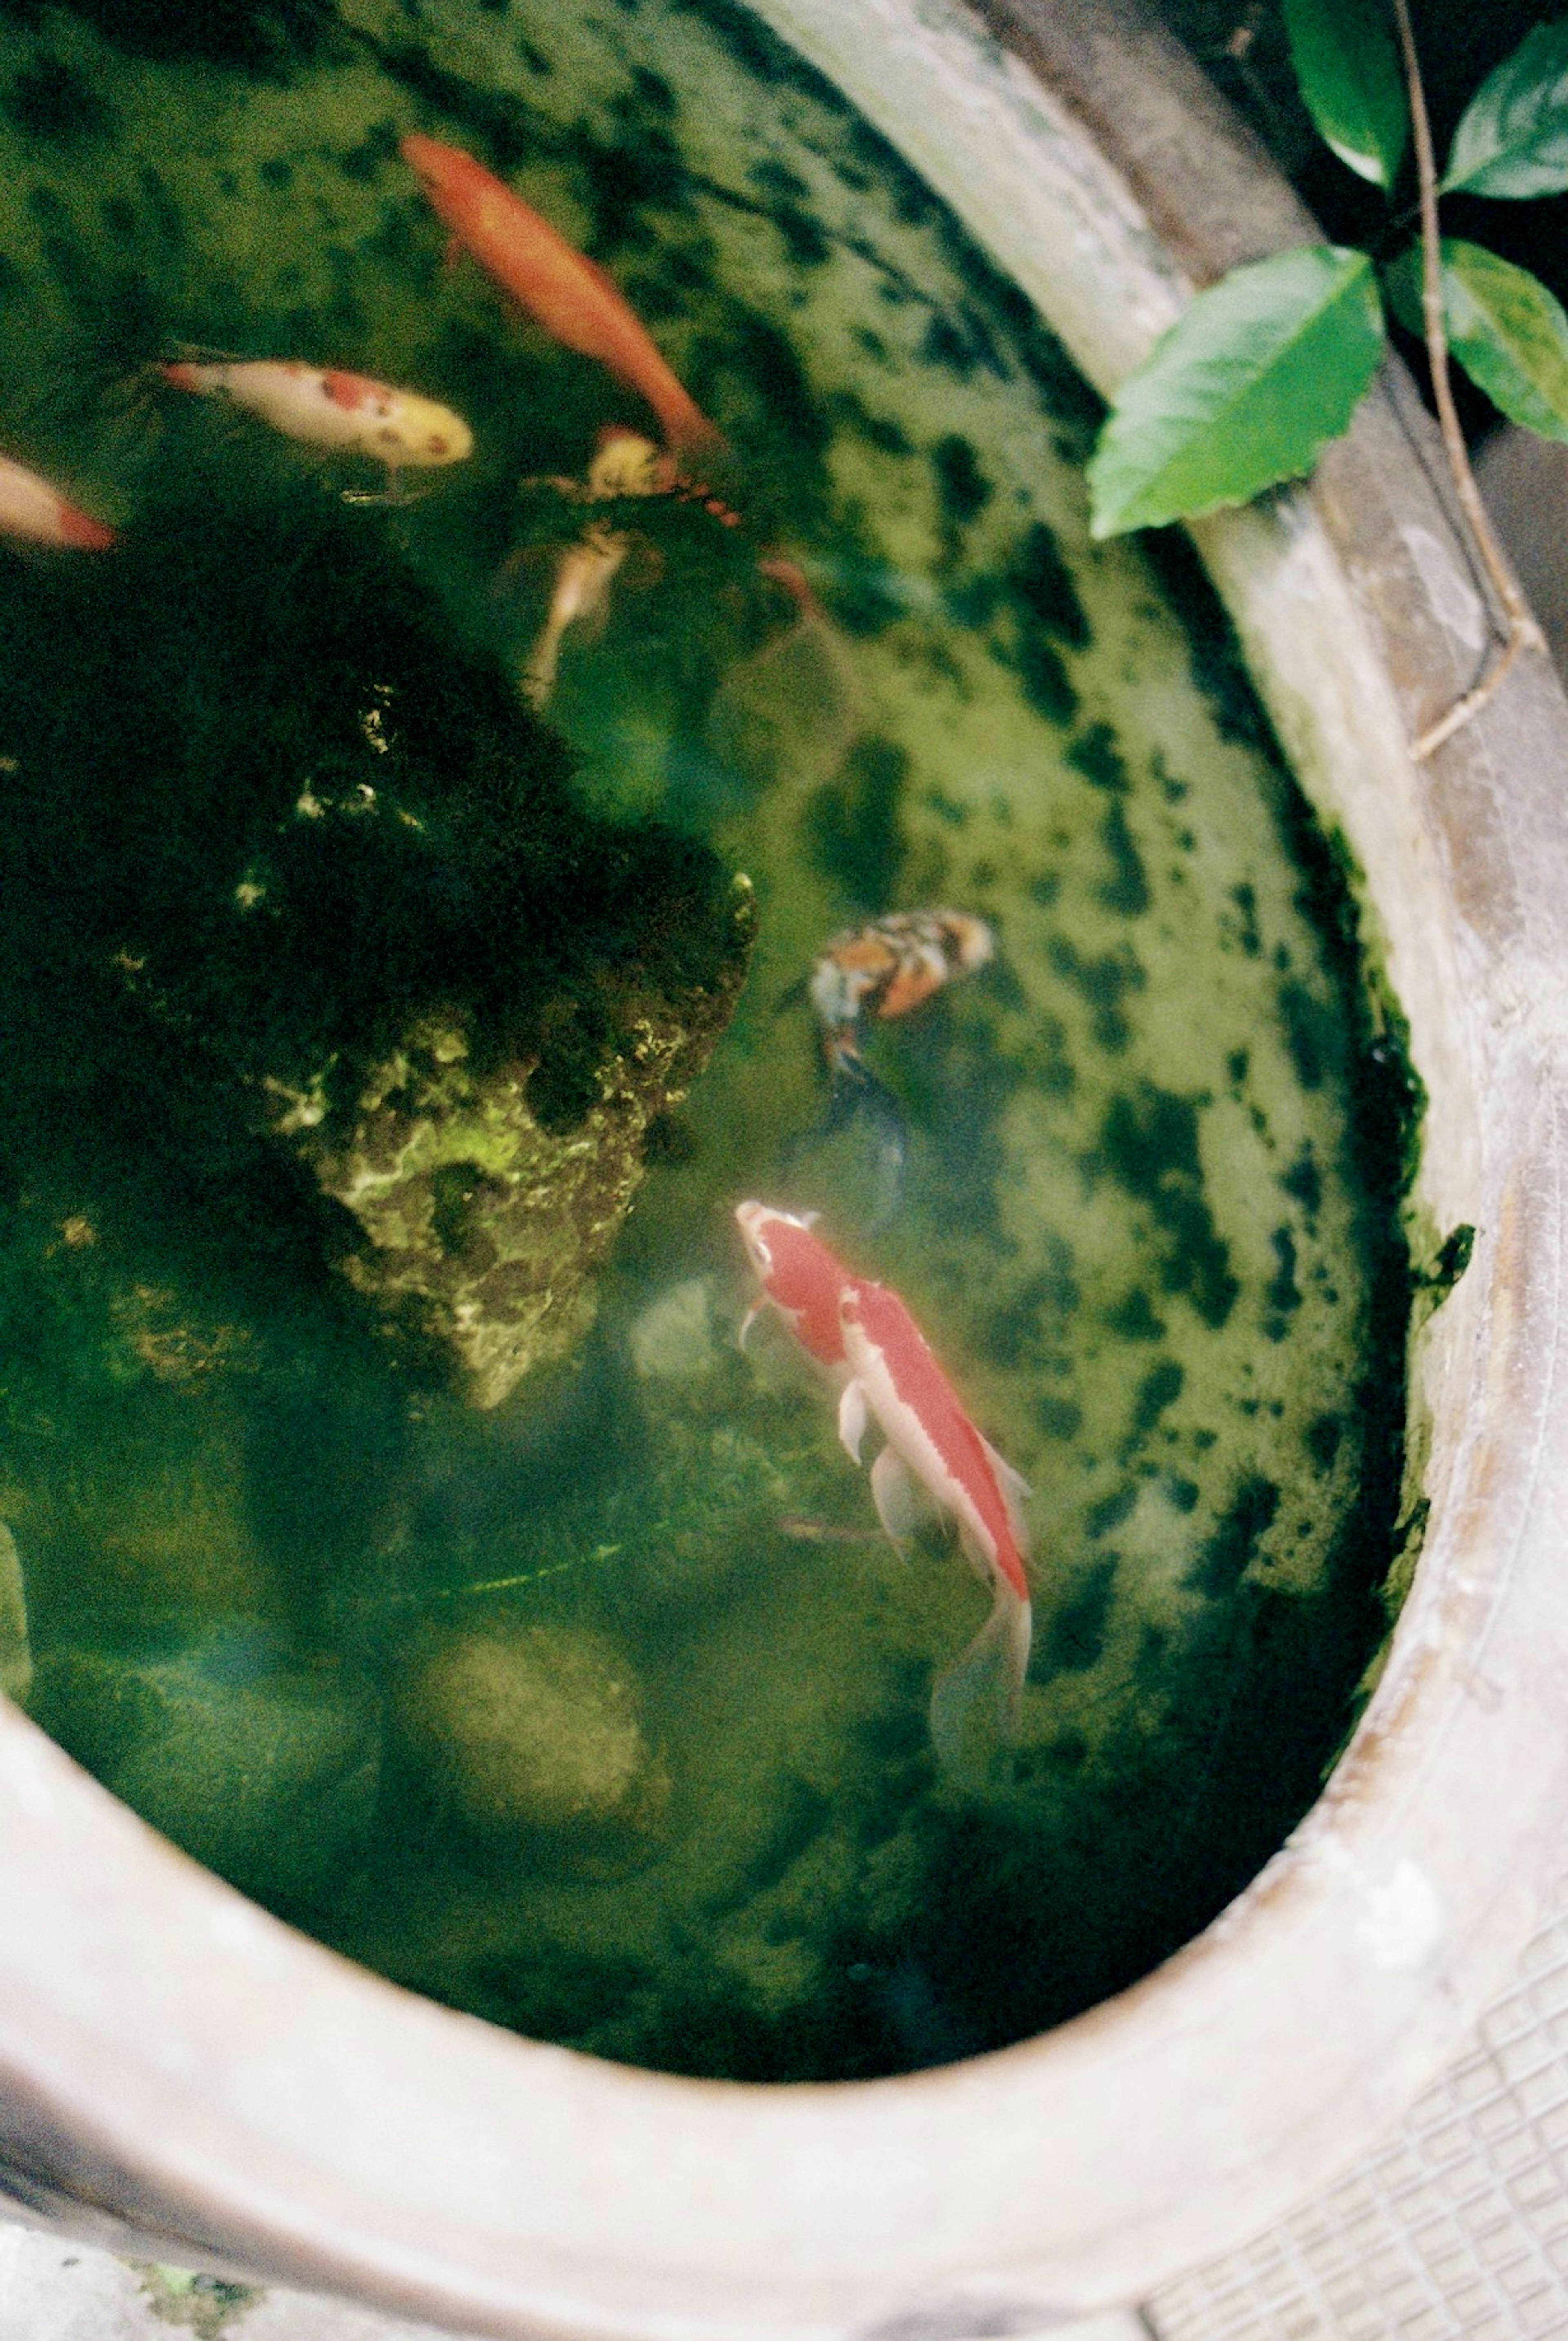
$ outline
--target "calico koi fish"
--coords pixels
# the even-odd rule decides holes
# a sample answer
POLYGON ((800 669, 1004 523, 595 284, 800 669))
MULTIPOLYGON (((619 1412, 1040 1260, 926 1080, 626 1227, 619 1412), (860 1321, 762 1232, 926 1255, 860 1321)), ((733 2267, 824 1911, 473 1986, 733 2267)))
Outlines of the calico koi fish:
MULTIPOLYGON (((600 522, 590 522, 576 543, 563 549, 558 561, 546 619, 525 660, 521 675, 521 693, 538 710, 546 707, 555 686, 563 637, 573 623, 601 624, 608 610, 611 585, 631 546, 629 535, 600 522)), ((556 483, 587 503, 667 493, 669 463, 652 440, 613 424, 603 429, 585 483, 556 483)))
POLYGON ((394 473, 405 466, 438 466, 463 460, 472 452, 472 433, 467 423, 451 410, 424 396, 342 370, 315 368, 295 360, 164 363, 158 371, 171 386, 200 395, 224 396, 289 437, 321 447, 374 457, 394 473))
POLYGON ((992 931, 985 921, 968 913, 945 909, 896 912, 835 936, 816 961, 805 988, 818 1018, 830 1086, 820 1121, 796 1141, 789 1153, 829 1139, 862 1120, 874 1135, 882 1197, 872 1225, 884 1223, 898 1206, 908 1150, 908 1131, 898 1099, 866 1064, 860 1041, 865 1019, 888 1021, 906 1015, 929 999, 953 976, 983 966, 995 952, 992 931))
POLYGON ((671 452, 718 447, 722 437, 690 397, 610 278, 466 151, 414 132, 402 139, 399 150, 418 175, 425 194, 458 244, 468 252, 556 341, 603 364, 653 408, 671 452))
POLYGON ((854 1276, 813 1230, 817 1213, 794 1214, 749 1199, 736 1207, 735 1216, 762 1290, 741 1323, 740 1342, 743 1348, 752 1325, 764 1308, 775 1307, 802 1348, 819 1364, 833 1370, 847 1363, 839 1320, 840 1296, 854 1276))
POLYGON ((117 541, 114 532, 74 506, 40 475, 14 460, 0 456, 0 534, 35 543, 101 551, 113 548, 117 541))
POLYGON ((966 912, 942 909, 896 912, 834 937, 814 964, 808 992, 821 1026, 831 1063, 834 1051, 857 1047, 856 1033, 863 1015, 892 1021, 921 1005, 955 976, 984 966, 994 955, 995 939, 987 921, 966 912))
POLYGON ((841 1393, 839 1419, 841 1442, 858 1465, 868 1424, 874 1419, 887 1442, 870 1470, 870 1487, 879 1520, 893 1543, 901 1549, 929 1506, 955 1519, 965 1557, 992 1594, 992 1613, 967 1649, 938 1676, 931 1696, 930 1728, 938 1760, 950 1769, 963 1767, 976 1701, 994 1695, 997 1726, 1004 1738, 1015 1733, 1033 1630, 1027 1567, 1027 1536, 1020 1504, 1030 1489, 976 1428, 898 1295, 880 1283, 850 1278, 839 1297, 839 1332, 849 1376, 841 1393))

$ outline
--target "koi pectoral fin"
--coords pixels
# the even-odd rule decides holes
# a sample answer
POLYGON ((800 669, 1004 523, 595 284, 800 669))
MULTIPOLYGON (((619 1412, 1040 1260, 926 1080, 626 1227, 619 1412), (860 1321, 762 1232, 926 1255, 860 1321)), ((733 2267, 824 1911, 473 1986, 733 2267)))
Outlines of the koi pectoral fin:
POLYGON ((902 1549, 921 1524, 936 1516, 937 1507, 901 1456, 890 1446, 884 1448, 872 1467, 868 1479, 880 1524, 894 1547, 902 1549))
POLYGON ((858 1466, 861 1461, 861 1449, 868 1421, 868 1411, 863 1387, 858 1380, 851 1379, 845 1386, 840 1396, 838 1416, 838 1426, 840 1440, 851 1460, 858 1466))

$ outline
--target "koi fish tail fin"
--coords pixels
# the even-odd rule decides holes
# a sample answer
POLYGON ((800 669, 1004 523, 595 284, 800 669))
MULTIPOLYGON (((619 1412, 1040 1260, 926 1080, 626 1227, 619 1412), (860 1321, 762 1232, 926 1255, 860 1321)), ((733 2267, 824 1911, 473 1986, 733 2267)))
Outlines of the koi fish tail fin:
POLYGON ((964 1652, 937 1676, 929 1705, 929 1727, 939 1769, 952 1776, 978 1775, 987 1769, 998 1748, 1016 1739, 1032 1633, 1031 1607, 1005 1584, 997 1583, 990 1616, 964 1652))
POLYGON ((902 1200, 908 1149, 908 1127, 896 1096, 861 1065, 858 1110, 872 1134, 875 1144, 878 1192, 876 1204, 865 1226, 868 1234, 878 1232, 896 1216, 902 1200))
POLYGON ((778 997, 774 1003, 774 1013, 780 1013, 805 1004, 809 997, 809 976, 802 975, 790 983, 778 997))
POLYGON ((829 1097, 819 1130, 823 1136, 836 1135, 858 1121, 864 1124, 873 1141, 877 1200, 867 1224, 867 1233, 876 1232, 891 1220, 900 1204, 908 1149, 908 1128, 903 1111, 892 1091, 870 1071, 859 1051, 853 1028, 825 1036, 824 1046, 830 1070, 829 1097))
POLYGON ((823 622, 825 613, 799 563, 788 555, 775 552, 767 552, 759 556, 756 566, 759 573, 779 586, 794 604, 798 617, 823 622))
POLYGON ((826 1103, 818 1120, 785 1141, 779 1153, 779 1170, 787 1176, 805 1155, 861 1123, 869 1136, 874 1200, 864 1231, 870 1235, 888 1224, 900 1206, 909 1141, 908 1124, 898 1099, 867 1067, 851 1033, 828 1035, 824 1046, 830 1072, 826 1103))

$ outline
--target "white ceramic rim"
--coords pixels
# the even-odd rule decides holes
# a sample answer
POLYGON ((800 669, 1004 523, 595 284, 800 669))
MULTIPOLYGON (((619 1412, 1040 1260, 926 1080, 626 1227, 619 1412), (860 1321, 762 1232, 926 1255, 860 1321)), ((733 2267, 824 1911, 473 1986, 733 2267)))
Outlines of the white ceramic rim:
MULTIPOLYGON (((1568 709, 1539 668, 1424 769, 1410 764, 1405 729, 1471 678, 1482 617, 1397 384, 1386 385, 1307 497, 1207 523, 1197 533, 1304 783, 1359 857, 1431 1102, 1420 1192, 1440 1227, 1477 1226, 1476 1257, 1421 1346, 1418 1379, 1433 1428, 1427 1544, 1383 1681, 1325 1797, 1251 1888, 1195 1943, 1134 1989, 1050 2035, 967 2065, 879 2083, 784 2088, 706 2084, 643 2074, 518 2039, 403 1993, 293 1934, 166 1846, 13 1709, 0 1712, 0 2176, 20 2200, 94 2232, 496 2335, 811 2337, 1026 2330, 1073 2311, 1133 2300, 1275 2219, 1355 2156, 1427 2079, 1531 1924, 1568 1818, 1568 1633, 1559 1551, 1568 1459, 1560 1384, 1568 709)), ((1089 379, 1109 388, 1139 359, 1190 289, 1126 180, 1016 52, 1067 18, 1101 42, 1094 70, 1130 76, 1171 139, 1217 134, 1175 54, 1115 0, 994 0, 987 26, 952 0, 750 0, 898 144, 1052 321, 1089 379)), ((1276 179, 1234 143, 1224 162, 1256 201, 1265 243, 1306 235, 1276 179)))

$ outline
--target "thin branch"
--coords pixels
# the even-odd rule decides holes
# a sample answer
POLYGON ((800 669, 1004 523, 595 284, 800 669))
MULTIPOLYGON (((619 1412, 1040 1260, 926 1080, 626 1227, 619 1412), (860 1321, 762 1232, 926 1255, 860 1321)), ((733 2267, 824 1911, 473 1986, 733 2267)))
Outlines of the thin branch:
POLYGON ((1423 266, 1423 309, 1426 347, 1440 428, 1454 488, 1475 548, 1508 621, 1508 638, 1501 654, 1481 682, 1413 743, 1412 756, 1422 762, 1491 701, 1524 648, 1544 649, 1543 637, 1512 575, 1494 533, 1470 463, 1452 391, 1445 326, 1437 202, 1437 176, 1429 120, 1406 0, 1392 0, 1409 96, 1419 188, 1423 266))
POLYGON ((1536 644, 1523 630, 1511 630, 1508 639, 1494 666, 1484 676, 1481 682, 1457 701, 1447 712, 1411 743, 1411 755, 1415 762, 1424 762, 1494 696, 1518 656, 1526 648, 1536 644))

